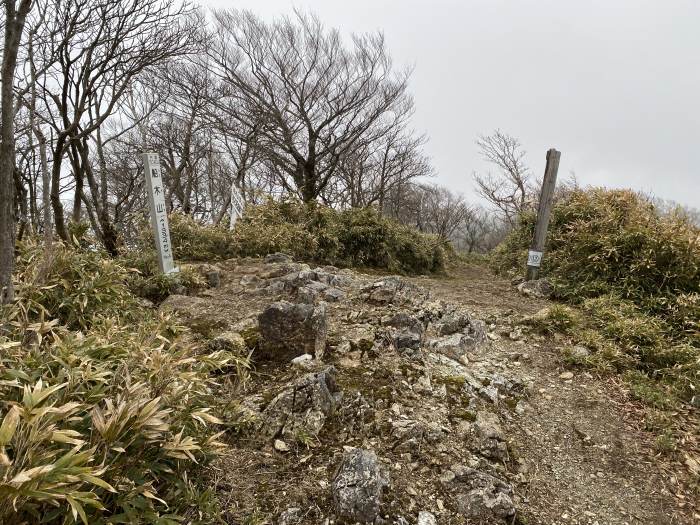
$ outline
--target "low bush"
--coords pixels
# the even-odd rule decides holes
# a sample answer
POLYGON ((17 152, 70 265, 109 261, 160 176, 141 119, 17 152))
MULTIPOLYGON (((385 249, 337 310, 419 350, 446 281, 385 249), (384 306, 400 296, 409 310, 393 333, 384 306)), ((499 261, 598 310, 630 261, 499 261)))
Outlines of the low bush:
POLYGON ((128 269, 96 251, 67 248, 56 244, 50 261, 43 261, 37 246, 22 246, 18 266, 18 297, 15 304, 0 309, 0 523, 205 523, 213 522, 217 515, 215 498, 200 481, 201 468, 224 449, 214 428, 223 423, 217 414, 217 384, 212 373, 224 369, 240 370, 248 364, 239 357, 224 351, 206 353, 194 345, 186 330, 152 310, 141 309, 125 283, 128 269))
MULTIPOLYGON (((318 204, 307 205, 295 200, 269 201, 264 204, 248 207, 243 218, 237 221, 235 229, 231 231, 221 226, 203 225, 192 218, 177 214, 171 215, 171 238, 174 256, 178 261, 213 261, 238 256, 258 257, 277 252, 284 252, 298 259, 323 264, 377 268, 405 274, 420 274, 442 271, 453 250, 449 243, 398 223, 381 215, 374 208, 355 208, 338 211, 318 204)), ((148 226, 144 224, 136 244, 137 250, 124 253, 127 260, 145 276, 157 275, 152 235, 148 226)))
MULTIPOLYGON (((639 399, 653 397, 639 377, 665 383, 664 394, 689 400, 700 381, 700 230, 682 214, 659 214, 646 197, 630 191, 595 188, 572 191, 553 207, 541 274, 553 281, 557 298, 582 307, 584 321, 578 331, 572 334, 578 343, 584 344, 596 352, 587 362, 603 368, 609 365, 617 371, 632 370, 624 377, 635 378, 639 399)), ((510 276, 522 273, 536 218, 531 211, 520 216, 520 224, 491 255, 490 264, 495 271, 510 276)), ((566 332, 555 319, 545 320, 557 331, 566 332)), ((652 404, 661 405, 657 398, 652 404)))
MULTIPOLYGON (((190 216, 179 213, 174 213, 169 216, 169 224, 172 247, 174 258, 179 261, 211 261, 228 259, 238 254, 237 246, 232 232, 227 228, 210 224, 203 224, 190 216)), ((131 251, 136 251, 151 259, 153 267, 157 266, 152 228, 148 222, 144 221, 140 226, 138 236, 130 245, 126 253, 128 256, 131 251)))
MULTIPOLYGON (((660 215, 646 197, 627 190, 592 189, 572 191, 553 207, 541 273, 554 281, 558 297, 577 304, 586 299, 610 294, 635 304, 644 313, 673 321, 674 331, 680 337, 697 335, 700 317, 700 230, 682 214, 660 215)), ((511 275, 523 272, 527 249, 531 241, 536 216, 528 211, 521 216, 519 225, 494 252, 491 258, 492 267, 498 272, 511 275)))
POLYGON ((305 205, 296 201, 270 201, 263 205, 250 207, 243 218, 236 225, 234 237, 241 255, 259 256, 278 251, 288 253, 299 259, 341 266, 356 266, 387 269, 399 273, 417 274, 441 271, 451 250, 449 244, 384 217, 372 208, 356 208, 338 211, 319 205, 305 205))

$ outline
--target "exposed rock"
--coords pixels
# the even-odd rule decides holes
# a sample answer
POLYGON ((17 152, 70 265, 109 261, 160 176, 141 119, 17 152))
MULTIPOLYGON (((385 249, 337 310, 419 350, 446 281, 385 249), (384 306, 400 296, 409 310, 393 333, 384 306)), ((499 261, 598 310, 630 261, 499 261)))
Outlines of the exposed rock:
POLYGON ((324 290, 321 295, 324 300, 330 302, 338 302, 342 300, 346 297, 346 293, 338 288, 331 287, 324 290))
POLYGON ((380 463, 374 451, 359 449, 352 449, 345 452, 340 466, 334 478, 332 488, 335 511, 339 518, 352 522, 373 523, 379 517, 382 495, 384 490, 388 485, 388 479, 384 474, 380 463))
POLYGON ((218 335, 207 344, 208 348, 213 351, 228 351, 240 356, 247 356, 248 352, 244 338, 238 333, 238 332, 228 331, 218 335))
POLYGON ((444 435, 442 428, 435 423, 431 423, 415 420, 406 420, 400 419, 392 422, 392 438, 396 440, 393 449, 397 452, 413 452, 418 451, 423 445, 433 445, 443 439, 444 435))
POLYGON ((220 272, 217 270, 213 270, 206 273, 205 276, 208 286, 212 288, 218 288, 220 285, 220 272))
POLYGON ((515 508, 512 500, 513 492, 510 485, 491 475, 469 467, 458 465, 451 468, 455 476, 453 481, 449 485, 453 486, 456 492, 455 498, 457 510, 468 519, 473 520, 477 523, 488 524, 503 523, 515 514, 515 508))
POLYGON ((548 298, 552 295, 554 288, 550 281, 546 279, 538 279, 536 280, 526 281, 517 285, 518 292, 527 297, 542 298, 548 298))
POLYGON ((306 353, 310 354, 319 360, 323 355, 326 343, 327 329, 325 305, 314 306, 310 304, 293 304, 286 301, 272 303, 258 316, 258 322, 260 333, 260 354, 262 358, 276 359, 288 361, 297 356, 306 353))
POLYGON ((396 276, 390 276, 375 282, 361 290, 365 299, 369 302, 375 304, 403 304, 415 301, 423 301, 427 299, 428 294, 409 282, 402 279, 396 276))
POLYGON ((288 263, 293 261, 293 258, 289 255, 284 253, 278 252, 274 252, 276 253, 268 254, 264 259, 264 263, 288 263))
POLYGON ((273 445, 275 450, 279 452, 287 452, 290 450, 289 447, 286 442, 282 441, 283 440, 276 439, 273 445))
POLYGON ((589 349, 584 346, 580 345, 575 345, 571 350, 571 356, 575 358, 582 359, 589 357, 591 353, 589 349))
POLYGON ((500 426, 496 415, 488 412, 479 412, 473 426, 476 447, 481 454, 486 457, 502 461, 508 459, 508 452, 504 434, 500 426))
POLYGON ((450 335, 463 330, 470 324, 470 317, 464 313, 452 313, 442 316, 440 319, 435 325, 435 331, 441 336, 450 335))
POLYGON ((393 337, 393 343, 396 349, 400 351, 407 350, 419 350, 421 345, 422 339, 421 334, 409 329, 404 329, 395 333, 393 337))
POLYGON ((303 354, 303 355, 296 357, 295 358, 291 360, 292 365, 298 366, 303 368, 304 367, 308 367, 308 365, 312 362, 313 358, 314 357, 310 354, 303 354))
POLYGON ((420 511, 418 516, 417 525, 437 525, 437 521, 435 516, 431 512, 425 511, 420 511))
POLYGON ((239 282, 240 286, 249 286, 256 283, 260 282, 260 278, 256 275, 248 274, 242 276, 239 282))
POLYGON ((290 507, 281 513, 277 521, 277 525, 294 525, 301 522, 301 509, 297 507, 290 507))
POLYGON ((265 439, 271 439, 281 437, 293 440, 298 439, 301 435, 317 436, 327 418, 336 411, 342 396, 334 377, 336 371, 334 367, 329 367, 319 372, 306 374, 290 387, 284 390, 274 398, 264 410, 261 415, 260 435, 265 439))

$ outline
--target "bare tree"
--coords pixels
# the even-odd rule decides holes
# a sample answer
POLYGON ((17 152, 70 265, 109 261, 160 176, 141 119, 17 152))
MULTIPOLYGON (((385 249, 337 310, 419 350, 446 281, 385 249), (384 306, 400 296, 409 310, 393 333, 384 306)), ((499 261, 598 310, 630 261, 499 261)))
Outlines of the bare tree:
POLYGON ((346 154, 341 161, 338 171, 338 175, 341 185, 337 190, 339 195, 334 199, 352 207, 362 207, 376 204, 380 210, 384 210, 386 197, 394 188, 419 178, 431 177, 434 169, 422 150, 427 138, 411 133, 400 124, 388 126, 382 133, 378 133, 375 140, 346 154))
MULTIPOLYGON (((135 77, 152 67, 173 57, 190 51, 199 27, 199 20, 187 16, 190 6, 171 0, 55 0, 48 21, 51 38, 46 58, 50 65, 39 90, 45 106, 44 118, 55 132, 52 149, 51 200, 57 232, 61 238, 68 240, 61 196, 62 159, 69 158, 74 179, 74 221, 80 218, 81 204, 85 204, 91 224, 108 251, 114 254, 117 250, 117 235, 110 213, 110 204, 103 166, 93 164, 91 144, 107 119, 114 114, 135 77)), ((97 147, 102 140, 97 136, 97 147)))
POLYGON ((485 175, 474 174, 474 179, 477 185, 477 191, 489 202, 499 209, 506 221, 512 226, 516 224, 519 213, 525 208, 528 203, 532 192, 529 169, 525 163, 525 153, 520 143, 516 138, 497 130, 492 134, 479 137, 476 143, 483 158, 499 170, 497 174, 489 173, 485 175))
POLYGON ((31 0, 21 0, 18 5, 15 0, 5 0, 4 40, 2 66, 0 73, 0 122, 1 126, 0 137, 0 303, 5 304, 15 299, 12 281, 12 273, 14 266, 15 228, 14 208, 15 204, 15 147, 14 118, 15 114, 14 79, 18 53, 25 22, 32 5, 31 0))
POLYGON ((408 72, 394 73, 382 34, 353 36, 351 49, 345 48, 337 30, 326 30, 317 18, 299 13, 292 19, 284 18, 268 25, 247 11, 216 11, 216 38, 210 54, 225 85, 219 107, 248 128, 257 127, 256 150, 276 168, 272 171, 278 178, 278 183, 307 202, 317 199, 326 189, 340 167, 341 161, 348 153, 374 141, 378 122, 390 112, 410 103, 406 92, 408 72))

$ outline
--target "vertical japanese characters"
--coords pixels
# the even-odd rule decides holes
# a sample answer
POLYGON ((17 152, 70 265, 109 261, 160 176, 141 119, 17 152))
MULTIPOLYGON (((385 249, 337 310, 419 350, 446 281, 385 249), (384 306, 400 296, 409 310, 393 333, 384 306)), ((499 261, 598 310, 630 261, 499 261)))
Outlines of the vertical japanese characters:
POLYGON ((159 158, 156 153, 144 153, 143 158, 145 173, 146 186, 150 209, 151 222, 153 230, 156 249, 158 256, 159 267, 163 273, 170 273, 176 271, 172 250, 167 213, 165 202, 163 181, 159 158))

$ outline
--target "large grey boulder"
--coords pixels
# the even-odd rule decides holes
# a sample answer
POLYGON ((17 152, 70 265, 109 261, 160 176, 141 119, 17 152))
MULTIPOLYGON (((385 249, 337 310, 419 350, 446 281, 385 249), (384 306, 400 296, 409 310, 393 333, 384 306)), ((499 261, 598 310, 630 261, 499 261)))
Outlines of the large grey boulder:
POLYGON ((296 357, 303 354, 310 354, 318 359, 322 357, 325 349, 327 332, 327 324, 325 306, 321 304, 317 306, 310 304, 293 304, 286 301, 281 301, 270 304, 259 316, 258 320, 260 339, 259 357, 287 362, 296 357))
POLYGON ((275 397, 263 411, 260 418, 259 434, 263 439, 268 440, 278 438, 285 438, 293 441, 301 437, 317 436, 325 423, 326 419, 334 413, 337 409, 342 397, 340 390, 335 380, 335 367, 329 367, 322 371, 304 375, 290 387, 284 390, 275 397))
POLYGON ((352 449, 344 453, 342 461, 333 481, 332 489, 335 511, 339 518, 352 522, 369 523, 374 523, 380 514, 381 501, 384 490, 388 485, 388 480, 376 455, 373 451, 360 449, 352 449))
POLYGON ((517 287, 518 292, 527 297, 540 298, 550 298, 554 291, 554 288, 550 281, 546 279, 537 279, 535 280, 527 281, 520 283, 517 287))
POLYGON ((512 487, 503 481, 487 473, 466 466, 456 465, 450 468, 454 475, 448 483, 455 493, 455 499, 457 510, 465 517, 475 523, 486 524, 509 523, 515 513, 515 509, 512 499, 513 494, 512 487))

